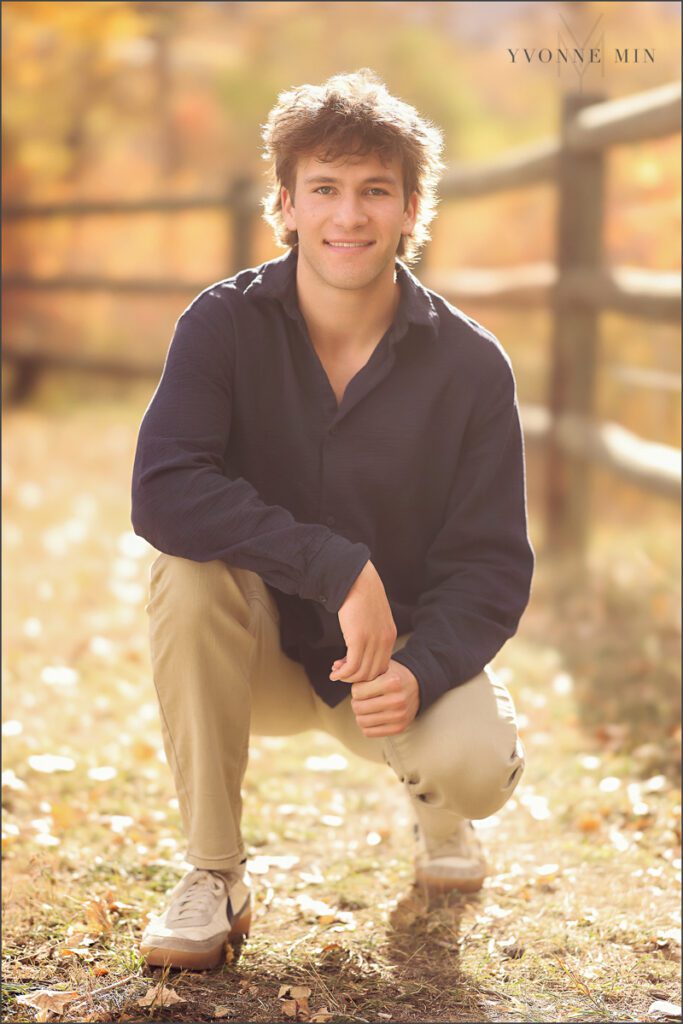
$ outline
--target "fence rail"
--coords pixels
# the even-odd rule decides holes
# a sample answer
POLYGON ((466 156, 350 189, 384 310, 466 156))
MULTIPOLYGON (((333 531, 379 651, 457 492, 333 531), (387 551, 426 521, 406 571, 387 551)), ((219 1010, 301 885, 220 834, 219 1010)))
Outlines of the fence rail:
MULTIPOLYGON (((616 424, 596 422, 593 411, 598 349, 598 316, 608 309, 649 321, 674 322, 680 321, 681 278, 676 274, 631 267, 606 267, 602 257, 606 153, 614 146, 643 142, 681 132, 681 84, 675 83, 615 101, 580 93, 564 97, 560 136, 501 155, 495 161, 448 168, 439 189, 444 200, 459 201, 546 182, 559 189, 556 262, 483 270, 441 271, 424 266, 420 275, 426 284, 452 301, 518 307, 551 306, 554 316, 548 407, 522 406, 525 434, 530 441, 543 441, 548 451, 546 509, 549 540, 555 548, 579 551, 586 543, 589 513, 586 498, 591 464, 604 466, 647 491, 681 499, 680 450, 647 441, 616 424)), ((38 218, 159 213, 222 208, 231 221, 230 266, 236 270, 251 264, 253 222, 260 209, 260 196, 253 182, 241 178, 222 195, 125 201, 94 201, 36 204, 9 204, 2 209, 6 222, 38 218)), ((176 280, 113 279, 98 275, 60 275, 45 280, 14 272, 3 277, 4 289, 106 291, 144 294, 198 293, 207 283, 176 280)), ((160 367, 16 348, 5 344, 2 358, 19 368, 13 397, 26 397, 42 368, 60 367, 125 376, 158 376, 160 367)), ((673 390, 669 374, 666 385, 634 367, 637 384, 673 390)))

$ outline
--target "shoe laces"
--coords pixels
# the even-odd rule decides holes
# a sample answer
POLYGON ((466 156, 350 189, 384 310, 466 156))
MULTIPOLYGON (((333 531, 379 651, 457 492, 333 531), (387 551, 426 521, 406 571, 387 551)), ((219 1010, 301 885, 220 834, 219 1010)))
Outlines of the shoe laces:
MULTIPOLYGON (((471 858, 479 855, 479 843, 472 824, 470 820, 465 820, 449 835, 437 844, 430 844, 429 853, 430 857, 435 858, 454 856, 461 858, 471 858)), ((414 829, 418 845, 425 846, 425 838, 418 824, 415 824, 414 829)))
POLYGON ((216 900, 226 895, 227 884, 221 876, 208 870, 197 869, 190 875, 186 886, 174 902, 173 911, 173 922, 187 927, 204 925, 212 918, 215 908, 216 900))

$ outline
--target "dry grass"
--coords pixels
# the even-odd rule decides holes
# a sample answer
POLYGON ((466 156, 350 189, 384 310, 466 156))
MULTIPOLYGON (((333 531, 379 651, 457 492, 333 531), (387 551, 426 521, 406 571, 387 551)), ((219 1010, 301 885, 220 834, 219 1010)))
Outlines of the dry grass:
MULTIPOLYGON (((35 1011, 16 1002, 16 996, 45 988, 77 991, 81 999, 66 1006, 63 1020, 213 1020, 216 1007, 225 1007, 224 1020, 286 1020, 281 984, 310 987, 309 1014, 324 1008, 338 1021, 643 1021, 654 999, 678 1001, 680 806, 676 789, 677 707, 670 687, 678 672, 674 572, 654 556, 616 562, 606 540, 592 575, 581 587, 541 565, 524 627, 498 658, 521 714, 529 767, 513 799, 495 818, 479 823, 493 869, 482 892, 471 898, 447 897, 433 903, 412 886, 410 823, 399 786, 391 773, 353 758, 321 733, 255 741, 247 777, 245 832, 254 868, 256 910, 252 936, 234 961, 214 972, 169 974, 162 980, 186 1001, 165 1009, 140 1007, 136 1002, 162 974, 142 968, 135 948, 147 914, 184 870, 182 840, 169 771, 163 762, 147 648, 145 603, 147 571, 154 552, 131 537, 128 516, 129 477, 136 427, 149 394, 144 388, 130 400, 105 398, 71 409, 44 394, 43 403, 6 416, 5 520, 4 893, 5 1021, 34 1021, 35 1011)), ((666 546, 660 529, 647 543, 666 546)))

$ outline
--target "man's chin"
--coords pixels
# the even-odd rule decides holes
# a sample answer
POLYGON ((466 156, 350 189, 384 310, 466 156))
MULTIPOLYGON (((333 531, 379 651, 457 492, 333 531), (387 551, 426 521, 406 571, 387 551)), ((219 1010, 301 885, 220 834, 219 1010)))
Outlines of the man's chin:
POLYGON ((379 265, 375 263, 373 266, 340 268, 331 268, 327 266, 318 267, 318 273, 328 286, 342 290, 356 290, 370 287, 386 270, 387 263, 379 265))

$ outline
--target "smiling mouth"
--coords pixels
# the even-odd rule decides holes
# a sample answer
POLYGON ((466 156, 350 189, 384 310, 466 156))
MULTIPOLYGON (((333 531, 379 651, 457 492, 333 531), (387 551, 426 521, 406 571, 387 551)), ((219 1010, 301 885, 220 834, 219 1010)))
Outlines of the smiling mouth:
POLYGON ((334 249, 345 250, 366 249, 375 243, 372 241, 352 241, 330 240, 324 240, 324 244, 334 249))

